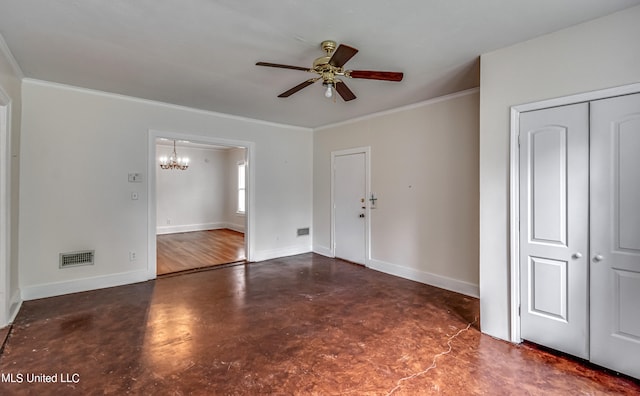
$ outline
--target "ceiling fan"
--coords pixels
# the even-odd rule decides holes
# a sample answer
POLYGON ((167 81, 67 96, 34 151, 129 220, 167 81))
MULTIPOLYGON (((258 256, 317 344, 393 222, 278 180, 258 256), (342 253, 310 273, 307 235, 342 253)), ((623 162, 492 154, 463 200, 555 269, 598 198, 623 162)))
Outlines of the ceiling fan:
POLYGON ((333 95, 333 90, 337 91, 344 101, 349 101, 357 98, 354 94, 339 77, 355 78, 377 80, 395 81, 397 82, 402 80, 403 76, 402 72, 373 71, 365 70, 344 70, 343 66, 349 60, 359 51, 355 48, 342 44, 336 48, 336 42, 328 40, 321 42, 321 47, 326 53, 326 55, 315 59, 312 68, 310 68, 263 62, 257 62, 256 65, 261 66, 290 69, 304 71, 314 73, 319 75, 319 77, 311 78, 292 88, 278 95, 278 97, 288 97, 319 80, 322 80, 322 86, 326 88, 325 92, 325 96, 330 99, 333 95))

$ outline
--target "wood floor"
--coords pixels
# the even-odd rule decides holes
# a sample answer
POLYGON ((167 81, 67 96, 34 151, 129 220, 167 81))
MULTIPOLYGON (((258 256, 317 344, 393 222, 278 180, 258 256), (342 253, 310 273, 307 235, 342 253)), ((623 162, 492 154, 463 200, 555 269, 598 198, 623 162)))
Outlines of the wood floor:
POLYGON ((244 234, 228 229, 213 230, 157 235, 157 274, 161 275, 241 261, 245 260, 244 234))
POLYGON ((479 300, 310 253, 274 260, 187 273, 138 284, 25 302, 16 318, 0 359, 0 395, 15 395, 331 395, 640 395, 640 382, 605 371, 587 363, 527 345, 515 345, 484 335, 478 330, 479 300), (56 380, 49 382, 26 380, 44 377, 56 380))

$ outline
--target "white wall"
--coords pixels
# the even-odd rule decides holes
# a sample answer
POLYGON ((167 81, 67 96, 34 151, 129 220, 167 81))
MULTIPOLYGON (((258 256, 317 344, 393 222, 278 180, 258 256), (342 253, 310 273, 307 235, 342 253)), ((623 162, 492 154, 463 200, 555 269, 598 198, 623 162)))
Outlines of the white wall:
POLYGON ((147 254, 149 243, 147 218, 149 205, 147 168, 150 131, 168 131, 175 134, 251 142, 254 149, 255 234, 251 236, 254 250, 254 261, 311 251, 310 237, 296 237, 296 229, 311 225, 312 199, 312 130, 262 122, 27 79, 23 83, 23 117, 21 155, 20 214, 20 281, 23 297, 27 299, 145 280, 150 266, 147 254), (58 253, 83 249, 96 249, 96 263, 92 266, 58 269, 58 253), (129 183, 126 176, 132 172, 142 173, 142 183, 129 183), (137 261, 129 262, 129 251, 137 252, 137 261), (139 200, 131 201, 131 192, 138 192, 139 200))
POLYGON ((365 146, 371 146, 371 190, 377 194, 377 208, 371 211, 371 257, 369 265, 375 269, 471 295, 478 295, 478 149, 479 95, 476 89, 390 112, 318 130, 314 134, 314 251, 327 255, 331 253, 330 196, 331 175, 330 160, 332 151, 365 146))
POLYGON ((481 325, 483 332, 504 339, 509 339, 509 211, 509 122, 510 106, 633 83, 640 82, 640 54, 638 40, 640 36, 640 6, 506 48, 482 55, 481 60, 480 131, 480 281, 481 325))
MULTIPOLYGON (((227 187, 232 176, 227 159, 229 149, 223 148, 208 148, 188 146, 177 143, 177 152, 179 157, 186 157, 190 159, 189 168, 185 170, 164 170, 156 166, 156 213, 157 233, 162 234, 226 228, 226 202, 228 195, 227 187)), ((163 156, 168 157, 171 153, 174 147, 159 143, 156 147, 156 160, 163 156)))
POLYGON ((7 188, 1 201, 7 205, 6 222, 7 230, 0 230, 0 236, 7 245, 2 247, 0 254, 4 263, 0 268, 0 281, 2 285, 0 289, 0 328, 7 324, 17 312, 20 304, 18 258, 18 244, 19 184, 19 160, 22 98, 21 81, 22 73, 5 43, 4 39, 0 34, 0 89, 4 97, 8 98, 8 103, 0 103, 6 109, 10 124, 7 133, 6 139, 10 147, 2 147, 4 154, 0 156, 4 160, 8 160, 8 170, 4 161, 0 166, 6 181, 7 188))

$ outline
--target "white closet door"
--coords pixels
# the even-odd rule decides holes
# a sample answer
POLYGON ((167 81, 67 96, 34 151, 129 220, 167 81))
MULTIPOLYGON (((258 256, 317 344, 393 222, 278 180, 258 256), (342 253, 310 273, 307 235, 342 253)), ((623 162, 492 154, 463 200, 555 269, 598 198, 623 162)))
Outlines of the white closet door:
POLYGON ((521 338, 584 358, 589 357, 588 344, 588 241, 589 145, 588 104, 584 103, 520 114, 520 248, 521 338))
POLYGON ((636 94, 592 102, 591 109, 591 323, 591 360, 595 363, 640 379, 640 94, 636 94))

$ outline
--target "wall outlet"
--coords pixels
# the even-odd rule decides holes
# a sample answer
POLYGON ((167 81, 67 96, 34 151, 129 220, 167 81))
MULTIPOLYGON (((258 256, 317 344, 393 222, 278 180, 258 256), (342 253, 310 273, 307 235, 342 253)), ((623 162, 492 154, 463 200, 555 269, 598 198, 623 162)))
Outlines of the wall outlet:
POLYGON ((166 224, 169 225, 171 224, 171 220, 170 219, 166 219, 166 224))
POLYGON ((137 253, 134 251, 130 251, 129 254, 129 260, 132 262, 137 260, 137 253))

